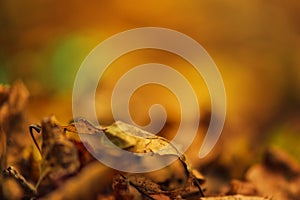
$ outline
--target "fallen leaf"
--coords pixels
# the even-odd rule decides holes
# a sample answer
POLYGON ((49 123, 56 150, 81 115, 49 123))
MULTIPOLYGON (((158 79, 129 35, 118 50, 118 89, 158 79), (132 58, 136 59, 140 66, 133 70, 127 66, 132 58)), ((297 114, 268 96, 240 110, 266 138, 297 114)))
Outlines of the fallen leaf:
POLYGON ((245 182, 237 180, 232 180, 230 184, 230 190, 225 194, 230 195, 234 195, 238 194, 251 196, 249 195, 258 195, 258 193, 255 186, 250 182, 245 182))
POLYGON ((7 141, 6 139, 6 135, 0 123, 0 170, 1 172, 4 168, 5 170, 6 164, 6 145, 7 141))
MULTIPOLYGON (((87 120, 83 118, 76 118, 73 123, 63 128, 67 131, 74 132, 81 134, 94 135, 98 135, 103 138, 104 134, 108 138, 110 142, 122 149, 127 150, 134 153, 147 153, 161 155, 161 156, 170 155, 177 156, 181 162, 189 179, 198 187, 201 196, 204 196, 199 182, 200 178, 198 174, 198 180, 187 161, 184 154, 179 151, 171 142, 164 138, 150 133, 128 124, 118 121, 110 126, 104 127, 96 127, 87 120)), ((105 145, 111 145, 103 139, 102 142, 105 145)))
POLYGON ((57 200, 70 199, 74 200, 89 199, 97 199, 100 193, 107 190, 107 186, 111 186, 112 182, 113 172, 112 170, 104 166, 97 161, 96 161, 84 167, 78 175, 67 180, 61 187, 45 196, 45 197, 41 199, 53 200, 57 200))
POLYGON ((199 199, 201 200, 271 200, 271 198, 265 197, 252 196, 236 195, 229 195, 229 196, 213 197, 203 197, 199 199))
POLYGON ((74 174, 78 171, 80 166, 77 149, 75 145, 71 141, 66 138, 64 131, 61 127, 53 115, 42 120, 41 127, 42 142, 41 153, 42 158, 41 167, 41 171, 39 179, 37 185, 36 185, 39 195, 45 194, 59 186, 64 178, 70 176, 74 174))
POLYGON ((9 151, 7 145, 7 141, 12 140, 16 141, 16 145, 10 148, 16 149, 24 146, 24 139, 22 142, 18 142, 17 138, 13 133, 17 132, 21 132, 22 128, 21 125, 22 125, 21 121, 24 108, 28 99, 29 93, 27 89, 21 81, 16 81, 12 86, 0 85, 0 145, 0 169, 5 169, 7 161, 9 162, 16 161, 15 156, 11 156, 12 151, 9 151))
POLYGON ((0 124, 2 124, 4 132, 5 130, 6 134, 9 134, 13 130, 15 125, 18 125, 18 122, 19 118, 23 111, 28 99, 29 95, 29 93, 22 81, 17 81, 10 87, 4 86, 0 86, 0 124))
POLYGON ((120 175, 114 178, 112 187, 114 191, 114 195, 116 199, 130 200, 134 198, 134 194, 130 191, 130 185, 129 180, 124 176, 120 175))
POLYGON ((247 180, 253 183, 259 193, 264 196, 269 196, 274 197, 274 199, 286 200, 295 199, 299 199, 300 193, 300 187, 299 165, 295 160, 286 153, 281 150, 277 149, 269 149, 265 154, 264 160, 262 164, 257 164, 251 167, 246 174, 247 180))

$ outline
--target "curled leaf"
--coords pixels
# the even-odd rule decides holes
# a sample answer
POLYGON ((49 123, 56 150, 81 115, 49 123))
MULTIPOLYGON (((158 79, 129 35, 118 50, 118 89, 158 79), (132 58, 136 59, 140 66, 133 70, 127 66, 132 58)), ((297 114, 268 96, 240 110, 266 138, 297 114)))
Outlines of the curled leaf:
POLYGON ((42 153, 41 174, 39 180, 37 184, 38 191, 41 193, 48 191, 50 186, 54 186, 55 187, 59 184, 60 180, 77 172, 80 166, 77 150, 74 144, 66 138, 63 130, 56 120, 54 116, 43 118, 41 125, 42 142, 41 155, 42 153))
MULTIPOLYGON (((64 130, 72 132, 76 132, 80 134, 94 135, 98 135, 103 139, 104 134, 108 138, 110 142, 120 148, 137 154, 138 155, 143 156, 144 153, 160 155, 161 156, 175 156, 179 159, 183 166, 185 170, 186 174, 198 188, 201 196, 204 196, 198 179, 192 170, 186 159, 185 155, 178 150, 175 145, 163 137, 157 136, 148 132, 133 126, 120 121, 115 122, 111 126, 103 127, 97 127, 92 124, 87 120, 83 118, 76 118, 73 123, 67 126, 64 126, 64 130)), ((102 140, 103 145, 109 145, 111 144, 106 144, 105 140, 102 140)))

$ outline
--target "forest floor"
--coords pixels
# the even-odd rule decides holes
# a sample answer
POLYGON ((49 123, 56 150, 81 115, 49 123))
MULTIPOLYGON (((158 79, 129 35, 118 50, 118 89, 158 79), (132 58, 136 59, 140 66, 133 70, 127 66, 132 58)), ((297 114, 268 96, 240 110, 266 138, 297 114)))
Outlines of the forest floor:
MULTIPOLYGON (((17 82, 11 86, 0 86, 0 138, 1 146, 0 150, 1 172, 0 181, 1 185, 0 199, 192 199, 221 200, 238 199, 242 200, 277 199, 283 200, 288 199, 300 199, 300 165, 295 159, 283 150, 276 148, 267 148, 258 162, 253 164, 251 163, 248 168, 243 169, 243 178, 237 179, 229 175, 240 166, 225 169, 218 159, 213 159, 200 166, 194 164, 194 171, 184 167, 179 162, 186 162, 178 156, 179 164, 177 162, 163 169, 149 173, 131 174, 112 169, 104 165, 94 158, 85 148, 82 142, 72 132, 70 124, 60 123, 52 116, 43 118, 40 125, 31 126, 32 135, 29 131, 28 125, 33 123, 25 112, 29 94, 22 82, 17 82), (201 191, 202 189, 205 197, 202 197, 201 191), (198 183, 201 189, 197 188, 198 183)), ((150 147, 150 151, 155 151, 154 147, 150 147)), ((135 147, 135 152, 142 147, 135 147)), ((188 156, 189 161, 194 159, 188 156)))

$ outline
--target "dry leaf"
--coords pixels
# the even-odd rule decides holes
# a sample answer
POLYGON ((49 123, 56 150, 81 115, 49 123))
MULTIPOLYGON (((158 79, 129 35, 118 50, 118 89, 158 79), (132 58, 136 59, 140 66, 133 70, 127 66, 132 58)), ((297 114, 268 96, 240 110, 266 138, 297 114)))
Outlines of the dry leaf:
POLYGON ((40 148, 35 139, 32 132, 31 133, 33 139, 37 147, 40 151, 42 159, 40 166, 40 173, 38 181, 34 189, 35 192, 30 192, 32 188, 23 177, 12 167, 7 168, 6 172, 4 173, 12 177, 21 185, 24 190, 26 194, 33 196, 42 196, 48 193, 56 188, 62 184, 66 178, 73 175, 78 171, 80 166, 77 150, 74 144, 65 137, 64 131, 61 127, 56 120, 54 116, 43 118, 42 122, 41 127, 37 125, 31 125, 30 130, 35 129, 39 132, 41 132, 42 138, 42 148, 40 148))
POLYGON ((299 170, 300 165, 292 158, 286 153, 278 149, 271 149, 266 152, 263 164, 257 164, 251 167, 248 171, 246 175, 247 180, 253 183, 259 193, 263 195, 268 196, 274 197, 274 199, 286 200, 293 199, 299 199, 300 193, 300 175, 299 170))
MULTIPOLYGON (((176 155, 184 164, 188 171, 189 167, 184 155, 173 145, 166 139, 162 137, 155 135, 128 124, 118 121, 111 125, 103 128, 98 128, 93 125, 85 119, 81 118, 76 118, 72 124, 64 127, 65 130, 82 134, 97 135, 105 134, 110 141, 111 142, 120 148, 136 153, 151 153, 161 155, 176 155)), ((109 143, 104 145, 110 145, 109 143)))
POLYGON ((116 199, 118 199, 129 200, 134 199, 134 195, 130 190, 130 185, 129 180, 124 176, 120 175, 114 178, 112 187, 114 191, 114 195, 116 199))
POLYGON ((227 196, 217 197, 203 197, 199 199, 201 200, 271 200, 271 198, 264 197, 252 196, 235 195, 231 196, 227 196))
POLYGON ((185 161, 184 155, 178 151, 176 147, 171 144, 167 139, 155 135, 142 130, 138 128, 119 121, 116 122, 110 126, 102 128, 98 128, 93 125, 85 119, 81 118, 77 118, 72 125, 67 126, 63 127, 68 131, 83 134, 87 134, 91 135, 96 134, 105 134, 110 141, 121 149, 125 149, 135 153, 150 153, 150 152, 161 155, 174 155, 178 157, 182 160, 185 161))
POLYGON ((64 131, 61 127, 56 120, 54 116, 43 118, 41 125, 42 144, 41 153, 42 158, 41 169, 39 180, 36 187, 37 187, 39 195, 47 193, 55 188, 60 185, 62 180, 66 177, 70 176, 77 172, 80 166, 77 149, 73 143, 66 138, 64 131))
MULTIPOLYGON (((16 136, 11 133, 20 132, 21 128, 20 123, 22 117, 22 113, 27 101, 29 95, 28 91, 24 85, 21 81, 16 81, 11 87, 4 85, 0 85, 0 169, 4 169, 8 166, 6 166, 7 159, 15 160, 14 156, 6 155, 10 153, 7 148, 7 141, 11 139, 15 140, 16 136)), ((24 139, 22 142, 18 142, 13 148, 17 148, 24 145, 24 139)))
POLYGON ((123 149, 127 149, 132 152, 137 153, 151 153, 161 155, 172 155, 176 156, 185 163, 185 158, 183 154, 168 140, 164 138, 150 133, 128 124, 124 123, 119 120, 110 126, 101 129, 105 133, 109 140, 117 146, 123 149))
POLYGON ((264 157, 264 164, 274 171, 280 172, 283 173, 286 178, 291 180, 300 176, 300 164, 293 158, 285 152, 281 150, 275 148, 271 148, 267 150, 264 157))
POLYGON ((255 186, 250 182, 245 182, 237 180, 232 180, 230 184, 231 184, 231 186, 230 190, 225 194, 230 195, 240 194, 243 195, 258 195, 258 191, 257 193, 255 186))
MULTIPOLYGON (((73 123, 68 126, 65 126, 64 129, 71 132, 76 132, 82 134, 95 135, 99 135, 101 138, 105 134, 108 139, 115 145, 122 149, 130 151, 134 153, 148 153, 155 154, 163 156, 166 155, 170 155, 177 156, 181 162, 185 170, 188 177, 198 188, 201 195, 204 196, 202 190, 200 186, 200 182, 194 174, 186 160, 185 155, 180 152, 174 145, 164 138, 150 133, 128 124, 118 121, 110 126, 100 128, 96 127, 85 119, 81 118, 76 118, 73 123)), ((106 144, 103 139, 102 141, 106 146, 111 144, 106 144)))
POLYGON ((5 170, 6 164, 6 145, 7 141, 6 139, 6 135, 0 123, 0 170, 1 172, 4 168, 5 170))
POLYGON ((28 96, 29 98, 29 93, 22 81, 17 81, 10 87, 4 86, 0 86, 0 124, 2 124, 4 131, 8 134, 10 133, 13 128, 14 130, 14 125, 18 125, 18 120, 27 102, 28 96))
POLYGON ((44 199, 51 200, 57 200, 70 199, 74 200, 87 199, 97 199, 100 193, 108 189, 106 187, 112 185, 112 170, 104 166, 97 161, 96 161, 84 167, 81 172, 76 176, 69 179, 61 187, 47 195, 44 199))

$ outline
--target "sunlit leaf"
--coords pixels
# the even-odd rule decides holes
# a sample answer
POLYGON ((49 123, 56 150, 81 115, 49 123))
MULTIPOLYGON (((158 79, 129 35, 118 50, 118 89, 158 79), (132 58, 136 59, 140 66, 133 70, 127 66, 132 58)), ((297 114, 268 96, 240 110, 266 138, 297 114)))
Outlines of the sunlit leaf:
POLYGON ((203 195, 198 178, 199 178, 199 175, 196 175, 187 162, 185 156, 173 145, 168 140, 164 138, 150 133, 133 126, 120 121, 115 122, 111 126, 103 127, 96 127, 87 120, 83 118, 76 118, 72 124, 63 127, 66 131, 75 132, 82 134, 97 135, 105 134, 110 141, 117 146, 122 149, 124 149, 134 153, 150 153, 160 155, 162 156, 167 155, 174 155, 178 157, 182 164, 185 170, 188 177, 191 178, 198 188, 202 196, 203 195))

